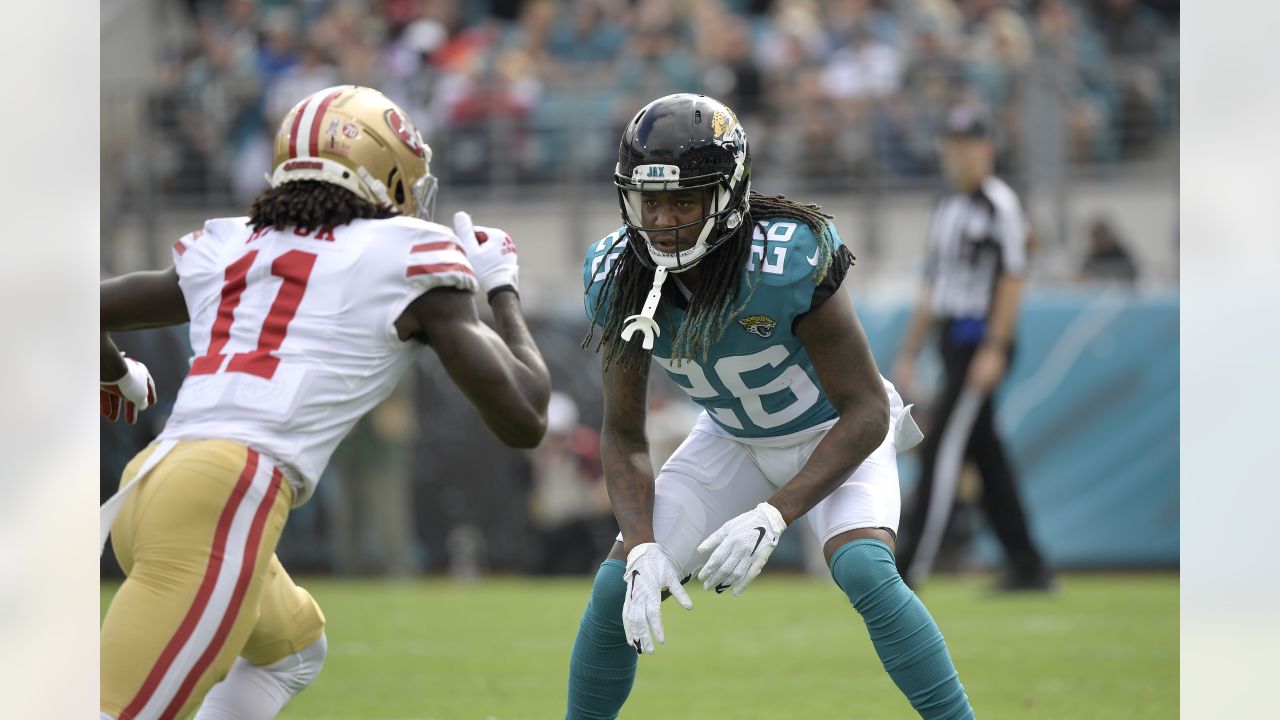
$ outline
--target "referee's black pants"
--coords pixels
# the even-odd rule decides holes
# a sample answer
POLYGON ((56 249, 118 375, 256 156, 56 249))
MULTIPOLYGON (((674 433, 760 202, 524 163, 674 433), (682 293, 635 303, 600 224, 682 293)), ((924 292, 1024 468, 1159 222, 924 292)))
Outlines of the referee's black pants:
POLYGON ((941 446, 947 433, 960 433, 959 442, 954 438, 947 443, 947 451, 963 449, 963 459, 956 457, 942 460, 957 476, 964 460, 973 460, 982 479, 982 506, 989 523, 1004 548, 1009 572, 1019 577, 1035 577, 1044 571, 1041 556, 1033 544, 1011 466, 1001 440, 996 431, 992 395, 983 397, 976 416, 958 417, 955 411, 963 390, 969 366, 978 348, 975 344, 953 342, 947 339, 949 333, 942 332, 941 352, 947 385, 931 416, 930 428, 922 445, 922 462, 915 503, 903 522, 896 554, 899 569, 903 577, 914 583, 927 576, 951 515, 957 477, 942 478, 953 485, 936 499, 934 490, 941 446), (930 504, 939 501, 948 503, 930 516, 930 504), (922 537, 935 545, 921 550, 922 537), (926 529, 926 519, 941 526, 926 529), (962 427, 970 417, 973 421, 969 428, 962 427))

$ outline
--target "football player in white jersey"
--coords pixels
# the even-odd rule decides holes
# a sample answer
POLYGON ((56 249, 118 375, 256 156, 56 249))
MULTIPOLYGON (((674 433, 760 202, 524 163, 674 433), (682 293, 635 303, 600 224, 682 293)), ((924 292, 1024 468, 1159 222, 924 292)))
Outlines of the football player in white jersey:
POLYGON ((428 344, 495 434, 512 447, 534 447, 542 438, 551 383, 543 360, 529 333, 518 301, 516 247, 503 230, 473 227, 465 212, 455 216, 453 228, 430 222, 436 181, 429 171, 430 149, 400 108, 374 89, 341 85, 312 94, 286 115, 275 140, 272 185, 254 201, 247 217, 211 220, 173 245, 173 267, 110 279, 101 284, 101 404, 104 415, 131 421, 156 398, 146 367, 120 355, 106 332, 189 322, 194 357, 163 433, 125 468, 119 493, 103 507, 103 527, 114 533, 113 547, 127 575, 101 626, 101 716, 103 718, 269 719, 318 675, 325 657, 324 615, 308 592, 294 584, 273 553, 289 511, 307 500, 336 446, 359 418, 387 397, 423 346, 428 344), (472 299, 477 290, 484 292, 494 314, 496 331, 480 321, 472 299))

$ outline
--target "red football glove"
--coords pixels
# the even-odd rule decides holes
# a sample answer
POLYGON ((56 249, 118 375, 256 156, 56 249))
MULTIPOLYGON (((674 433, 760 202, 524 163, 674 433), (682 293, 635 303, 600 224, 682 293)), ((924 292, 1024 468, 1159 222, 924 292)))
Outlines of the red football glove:
POLYGON ((128 369, 123 377, 113 382, 100 384, 100 412, 108 421, 115 422, 123 414, 126 422, 131 425, 135 423, 139 412, 155 404, 156 394, 154 383, 146 366, 140 362, 125 357, 124 361, 128 369))

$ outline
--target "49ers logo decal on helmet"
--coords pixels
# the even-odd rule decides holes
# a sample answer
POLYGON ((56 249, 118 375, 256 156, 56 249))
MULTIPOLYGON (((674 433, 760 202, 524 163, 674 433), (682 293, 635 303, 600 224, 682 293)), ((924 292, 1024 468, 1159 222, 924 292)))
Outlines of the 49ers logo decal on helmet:
POLYGON ((389 127, 412 152, 419 157, 424 157, 424 153, 415 128, 396 109, 387 109, 384 116, 389 127))

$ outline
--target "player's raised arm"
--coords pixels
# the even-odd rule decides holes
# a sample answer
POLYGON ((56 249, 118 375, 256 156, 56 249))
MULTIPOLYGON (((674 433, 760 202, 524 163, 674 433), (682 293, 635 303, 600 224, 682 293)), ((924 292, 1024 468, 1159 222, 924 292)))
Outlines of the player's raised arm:
POLYGON ((518 269, 514 244, 504 231, 486 227, 475 233, 467 217, 459 237, 482 291, 488 296, 495 318, 496 332, 481 321, 474 306, 472 293, 449 288, 432 289, 411 303, 395 325, 402 337, 418 335, 433 347, 450 376, 477 409, 486 424, 500 440, 511 447, 536 447, 545 434, 547 406, 550 394, 549 373, 527 327, 517 295, 518 269), (476 236, 483 235, 483 244, 476 236))
POLYGON ((839 419, 819 444, 797 475, 777 492, 769 501, 789 524, 809 510, 832 491, 885 440, 890 425, 888 397, 868 343, 848 294, 838 289, 829 299, 801 319, 796 331, 808 351, 823 391, 839 414, 839 419))

